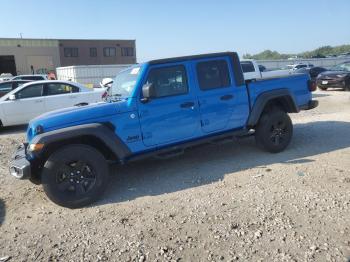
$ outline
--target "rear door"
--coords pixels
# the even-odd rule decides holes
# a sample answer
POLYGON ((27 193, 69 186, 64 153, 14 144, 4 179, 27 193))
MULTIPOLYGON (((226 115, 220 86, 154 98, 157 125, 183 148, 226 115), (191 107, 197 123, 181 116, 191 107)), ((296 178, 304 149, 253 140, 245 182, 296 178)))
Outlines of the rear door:
POLYGON ((32 119, 44 113, 45 111, 45 106, 43 96, 43 84, 33 84, 22 89, 15 93, 16 100, 9 100, 2 102, 6 123, 6 125, 26 124, 32 119))
POLYGON ((144 84, 153 84, 156 92, 156 97, 145 103, 139 102, 138 106, 139 110, 140 121, 143 137, 143 141, 146 146, 152 146, 173 143, 179 141, 183 141, 192 137, 196 130, 200 129, 199 120, 198 102, 197 103, 193 88, 190 83, 188 75, 188 67, 184 64, 176 64, 165 66, 152 66, 148 72, 144 84))
POLYGON ((231 61, 227 56, 222 58, 207 59, 205 60, 199 60, 193 63, 193 69, 196 76, 198 90, 198 98, 200 109, 200 114, 202 130, 205 133, 210 133, 223 131, 231 129, 240 128, 244 126, 249 114, 249 106, 248 97, 245 85, 240 86, 236 86, 233 77, 233 71, 231 61))
POLYGON ((78 98, 79 88, 75 86, 74 86, 64 83, 49 83, 45 85, 45 102, 46 110, 48 111, 52 111, 58 109, 69 107, 73 106, 79 103, 79 96, 78 98))

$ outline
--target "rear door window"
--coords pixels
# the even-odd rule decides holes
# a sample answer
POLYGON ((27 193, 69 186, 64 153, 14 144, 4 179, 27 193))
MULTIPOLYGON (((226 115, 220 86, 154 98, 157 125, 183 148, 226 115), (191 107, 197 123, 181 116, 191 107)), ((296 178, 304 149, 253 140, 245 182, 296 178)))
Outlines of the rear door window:
POLYGON ((40 76, 24 76, 19 79, 26 80, 34 80, 35 81, 40 80, 44 80, 44 78, 40 76))
POLYGON ((57 95, 66 94, 79 92, 79 88, 77 87, 62 83, 54 83, 50 84, 47 84, 46 87, 46 95, 50 96, 55 95, 57 95))
POLYGON ((253 63, 249 61, 244 61, 242 62, 241 63, 242 71, 245 73, 251 72, 255 72, 255 69, 253 63))
POLYGON ((219 88, 229 87, 231 83, 228 66, 226 60, 210 60, 212 61, 199 62, 196 67, 198 80, 200 89, 206 91, 204 90, 209 90, 219 88))

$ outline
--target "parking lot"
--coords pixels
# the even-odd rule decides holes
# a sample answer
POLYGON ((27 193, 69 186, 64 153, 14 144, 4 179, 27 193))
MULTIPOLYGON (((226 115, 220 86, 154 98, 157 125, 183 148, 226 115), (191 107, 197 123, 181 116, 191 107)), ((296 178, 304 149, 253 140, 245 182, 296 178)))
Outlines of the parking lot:
POLYGON ((26 181, 19 181, 9 176, 7 168, 10 155, 17 145, 24 140, 24 126, 0 129, 0 257, 8 257, 13 261, 153 261, 349 261, 350 251, 350 92, 330 90, 313 93, 320 102, 319 108, 293 115, 294 131, 293 141, 287 150, 278 154, 270 154, 257 149, 253 138, 244 138, 229 144, 204 146, 189 150, 182 156, 167 160, 146 160, 123 167, 111 167, 111 183, 103 199, 90 207, 74 210, 62 208, 47 200, 41 188, 26 181))

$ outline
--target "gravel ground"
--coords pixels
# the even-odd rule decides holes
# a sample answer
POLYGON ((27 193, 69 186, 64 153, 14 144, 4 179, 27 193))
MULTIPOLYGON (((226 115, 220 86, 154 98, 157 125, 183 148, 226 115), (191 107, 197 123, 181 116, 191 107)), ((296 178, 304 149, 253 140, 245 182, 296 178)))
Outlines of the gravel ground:
POLYGON ((349 261, 350 254, 350 93, 336 91, 318 92, 314 93, 321 105, 314 110, 292 115, 295 128, 293 141, 287 151, 277 154, 265 153, 256 148, 253 138, 242 139, 232 143, 221 145, 211 145, 189 150, 182 156, 168 160, 148 160, 121 167, 113 167, 110 185, 103 199, 91 207, 74 210, 62 208, 47 200, 41 188, 26 181, 19 181, 9 176, 7 168, 9 158, 16 145, 24 140, 24 127, 8 128, 0 130, 0 259, 14 261, 203 261, 349 261))

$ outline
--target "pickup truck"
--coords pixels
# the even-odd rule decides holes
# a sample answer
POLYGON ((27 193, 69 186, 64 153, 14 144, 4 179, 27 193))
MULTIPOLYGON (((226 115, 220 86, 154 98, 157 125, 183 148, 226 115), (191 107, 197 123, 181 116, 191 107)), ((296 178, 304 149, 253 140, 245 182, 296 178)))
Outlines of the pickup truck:
POLYGON ((266 70, 265 66, 258 65, 257 61, 252 59, 243 59, 245 60, 241 60, 241 64, 245 80, 250 80, 264 79, 271 78, 288 76, 288 75, 292 74, 292 70, 286 69, 266 70))
POLYGON ((312 99, 311 91, 316 89, 315 83, 310 81, 306 74, 281 78, 245 83, 238 55, 234 52, 219 53, 155 60, 133 66, 117 75, 109 92, 107 101, 81 107, 68 108, 47 113, 31 121, 27 131, 27 142, 17 149, 10 164, 10 174, 20 179, 28 178, 35 183, 41 183, 49 199, 62 206, 72 208, 82 207, 95 201, 103 192, 108 184, 109 170, 108 164, 112 162, 123 164, 152 156, 167 158, 181 154, 186 149, 199 144, 231 140, 239 136, 254 135, 258 145, 267 151, 274 153, 280 152, 286 148, 292 139, 293 127, 289 114, 316 107, 318 102, 312 99))

